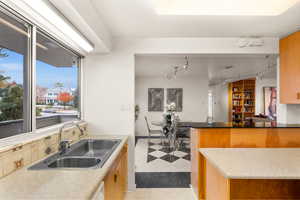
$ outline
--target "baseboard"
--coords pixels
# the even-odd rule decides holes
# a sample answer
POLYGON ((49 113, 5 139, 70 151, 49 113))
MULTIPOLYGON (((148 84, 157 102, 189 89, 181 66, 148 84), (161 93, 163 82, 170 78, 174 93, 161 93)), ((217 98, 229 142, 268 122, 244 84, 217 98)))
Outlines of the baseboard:
POLYGON ((136 190, 136 184, 132 184, 128 185, 128 192, 132 192, 136 190))
POLYGON ((198 200, 197 194, 195 192, 191 184, 190 187, 190 188, 192 192, 194 200, 198 200))

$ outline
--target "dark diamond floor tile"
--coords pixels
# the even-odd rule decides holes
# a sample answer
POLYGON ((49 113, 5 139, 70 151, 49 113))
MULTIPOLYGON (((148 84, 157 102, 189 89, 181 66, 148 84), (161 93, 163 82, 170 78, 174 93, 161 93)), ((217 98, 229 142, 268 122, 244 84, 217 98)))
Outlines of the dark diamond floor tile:
POLYGON ((188 155, 187 155, 183 157, 182 158, 189 161, 191 160, 191 157, 189 153, 188 155))
POLYGON ((148 153, 150 153, 156 151, 155 149, 149 148, 148 149, 148 153))
POLYGON ((168 162, 172 163, 180 158, 171 154, 166 154, 168 155, 165 155, 159 158, 161 159, 168 162))
POLYGON ((148 155, 147 158, 147 163, 151 162, 152 161, 157 159, 157 157, 150 155, 148 155))
POLYGON ((167 147, 164 147, 158 150, 161 151, 165 153, 171 153, 172 151, 172 149, 167 147))

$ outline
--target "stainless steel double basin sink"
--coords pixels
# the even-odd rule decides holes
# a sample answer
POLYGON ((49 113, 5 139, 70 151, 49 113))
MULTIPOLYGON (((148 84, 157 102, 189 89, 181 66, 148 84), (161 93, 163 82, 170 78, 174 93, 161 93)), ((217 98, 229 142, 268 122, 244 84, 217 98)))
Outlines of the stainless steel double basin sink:
POLYGON ((84 139, 72 145, 63 153, 59 152, 51 156, 28 168, 30 170, 48 170, 62 168, 87 168, 94 169, 101 168, 117 147, 120 144, 121 140, 106 140, 88 139, 84 139))

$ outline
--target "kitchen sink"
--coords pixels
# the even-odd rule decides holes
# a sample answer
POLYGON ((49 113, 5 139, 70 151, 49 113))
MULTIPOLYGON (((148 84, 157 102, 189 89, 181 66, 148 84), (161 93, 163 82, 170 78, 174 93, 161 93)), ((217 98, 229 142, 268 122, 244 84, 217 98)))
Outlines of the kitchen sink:
POLYGON ((120 144, 121 140, 106 140, 88 139, 84 139, 72 145, 63 153, 59 152, 51 156, 28 168, 30 170, 47 170, 63 168, 67 169, 68 168, 90 168, 94 169, 101 168, 117 147, 120 144))
POLYGON ((60 158, 54 161, 47 166, 50 168, 88 168, 93 167, 97 165, 101 162, 101 159, 95 158, 84 158, 76 157, 78 158, 68 157, 63 157, 65 158, 60 158))
POLYGON ((76 144, 74 144, 73 148, 69 151, 64 154, 67 156, 80 156, 97 157, 101 157, 105 155, 109 151, 119 144, 119 140, 92 140, 88 139, 86 140, 82 140, 76 144))

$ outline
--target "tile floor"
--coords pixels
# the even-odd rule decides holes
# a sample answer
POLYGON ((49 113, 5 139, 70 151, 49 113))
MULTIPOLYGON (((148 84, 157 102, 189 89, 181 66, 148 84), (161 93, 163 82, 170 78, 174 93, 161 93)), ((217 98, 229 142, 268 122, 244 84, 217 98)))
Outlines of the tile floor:
POLYGON ((191 189, 190 188, 178 189, 180 188, 173 189, 165 188, 163 189, 136 189, 136 191, 130 192, 127 193, 126 196, 125 200, 195 200, 191 189))
POLYGON ((161 143, 160 139, 151 139, 151 143, 148 145, 148 139, 138 139, 135 149, 136 168, 136 172, 190 172, 190 154, 189 149, 182 149, 178 150, 173 153, 168 152, 166 148, 163 147, 160 143, 161 143))

